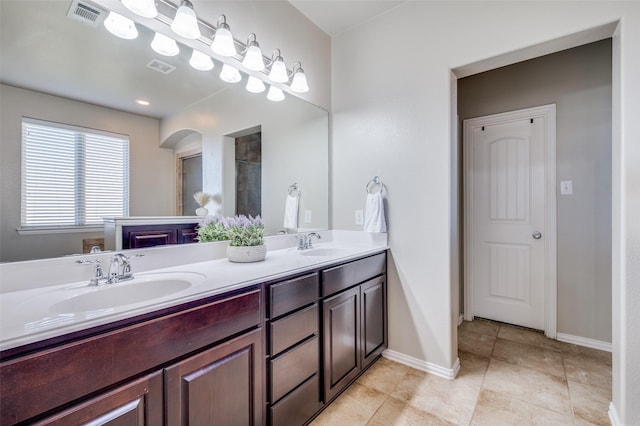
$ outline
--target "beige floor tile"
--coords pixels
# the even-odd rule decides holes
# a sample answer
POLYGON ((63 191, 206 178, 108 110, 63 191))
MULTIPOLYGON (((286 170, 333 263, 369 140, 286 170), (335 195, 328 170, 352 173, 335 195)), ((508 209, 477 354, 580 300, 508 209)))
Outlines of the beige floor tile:
POLYGON ((482 385, 483 389, 510 395, 523 401, 556 411, 571 414, 571 406, 567 382, 562 378, 525 367, 519 366, 508 362, 492 359, 482 385))
POLYGON ((509 362, 518 365, 534 369, 544 373, 550 374, 564 378, 565 374, 564 370, 562 354, 560 352, 528 344, 498 338, 495 343, 492 356, 493 358, 509 362))
POLYGON ((388 395, 376 390, 360 384, 354 383, 315 419, 311 424, 317 426, 353 425, 351 426, 366 425, 367 423, 388 397, 388 395))
POLYGON ((569 355, 563 355, 566 375, 568 380, 594 386, 610 390, 612 386, 611 367, 590 357, 569 355))
POLYGON ((612 356, 611 352, 604 351, 576 345, 568 343, 562 342, 557 342, 561 351, 565 354, 574 356, 578 356, 591 359, 597 362, 601 363, 610 367, 612 364, 612 356))
POLYGON ((394 390, 396 386, 403 378, 410 369, 408 366, 395 362, 389 360, 385 358, 380 358, 356 381, 362 384, 382 392, 389 394, 394 390))
POLYGON ((396 387, 391 396, 411 405, 415 408, 429 413, 449 422, 462 425, 468 424, 471 418, 480 387, 461 380, 449 380, 415 370, 410 370, 402 381, 396 387))
POLYGON ((497 336, 500 325, 492 322, 480 320, 475 320, 473 321, 463 321, 461 325, 458 327, 458 331, 463 330, 495 337, 497 336))
POLYGON ((596 387, 569 381, 569 390, 575 418, 587 424, 602 425, 609 425, 608 411, 609 403, 611 399, 611 392, 607 390, 596 387))
POLYGON ((470 384, 480 386, 486 373, 489 363, 489 358, 484 357, 471 353, 459 351, 460 366, 461 365, 459 374, 456 378, 456 380, 468 382, 470 384))
POLYGON ((551 339, 547 338, 544 334, 536 331, 523 329, 507 325, 501 325, 499 332, 497 337, 503 339, 532 345, 554 350, 560 351, 564 343, 551 339))
POLYGON ((454 424, 441 419, 436 416, 418 409, 406 403, 394 398, 388 398, 383 404, 381 408, 377 411, 366 426, 409 426, 452 425, 454 424))
POLYGON ((485 426, 514 425, 522 426, 527 425, 547 425, 552 426, 573 425, 573 417, 568 413, 561 413, 525 402, 519 399, 506 394, 485 389, 483 389, 479 396, 472 420, 470 425, 485 426))
POLYGON ((489 358, 491 355, 496 338, 495 336, 486 335, 471 331, 467 328, 459 327, 458 334, 458 349, 465 352, 472 353, 489 358))

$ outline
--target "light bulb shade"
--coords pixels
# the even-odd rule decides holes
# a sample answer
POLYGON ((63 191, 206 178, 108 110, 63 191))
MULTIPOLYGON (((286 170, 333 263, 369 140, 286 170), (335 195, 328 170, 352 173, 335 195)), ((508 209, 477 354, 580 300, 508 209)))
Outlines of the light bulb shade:
POLYGON ((211 58, 207 55, 194 49, 191 57, 189 63, 192 67, 198 70, 204 71, 208 71, 214 68, 214 64, 211 58))
POLYGON ((270 86, 267 96, 267 99, 278 102, 279 101, 285 100, 285 96, 282 90, 274 86, 270 86))
POLYGON ((284 62, 279 55, 274 61, 271 66, 271 70, 268 76, 271 81, 278 83, 284 83, 288 82, 288 76, 286 66, 284 62))
POLYGON ((154 18, 159 14, 155 5, 155 0, 121 0, 122 4, 128 9, 134 13, 140 16, 148 18, 154 18))
POLYGON ((309 88, 306 77, 302 69, 298 69, 294 74, 290 87, 292 91, 299 93, 305 93, 309 91, 309 88))
POLYGON ((232 35, 227 24, 221 24, 216 31, 214 37, 211 48, 214 52, 222 56, 228 57, 233 56, 237 53, 235 47, 234 40, 232 35))
POLYGON ((249 70, 257 71, 261 71, 265 69, 265 66, 261 49, 256 42, 255 44, 251 44, 247 49, 245 56, 242 62, 243 66, 249 70))
POLYGON ((125 17, 114 12, 110 12, 104 22, 104 26, 109 32, 118 37, 125 39, 134 39, 138 37, 138 32, 136 27, 133 21, 125 17))
POLYGON ((196 14, 190 1, 186 0, 182 0, 181 4, 176 13, 176 15, 171 25, 171 29, 177 34, 188 39, 198 39, 201 35, 198 24, 196 14))
POLYGON ((262 93, 266 89, 265 85, 262 80, 252 76, 249 76, 248 79, 246 86, 246 90, 252 93, 262 93))
POLYGON ((162 55, 167 56, 176 56, 179 52, 179 48, 176 41, 160 33, 156 32, 151 44, 152 49, 156 52, 162 55))
POLYGON ((224 81, 230 83, 235 83, 241 81, 241 76, 238 70, 230 65, 224 64, 220 74, 220 78, 224 81))

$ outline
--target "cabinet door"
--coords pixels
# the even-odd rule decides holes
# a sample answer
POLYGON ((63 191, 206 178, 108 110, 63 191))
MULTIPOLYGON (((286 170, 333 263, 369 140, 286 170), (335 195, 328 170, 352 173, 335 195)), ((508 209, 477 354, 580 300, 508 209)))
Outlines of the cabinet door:
POLYGON ((263 403, 262 336, 262 329, 259 329, 197 354, 165 369, 165 393, 167 424, 191 426, 206 425, 245 426, 262 424, 263 403))
MULTIPOLYGON (((176 229, 167 228, 165 229, 145 230, 141 229, 126 231, 123 240, 123 249, 131 249, 144 248, 163 245, 175 244, 177 243, 176 234, 176 229)), ((145 228, 143 227, 135 227, 138 228, 145 228)))
POLYGON ((323 301, 323 322, 324 328, 323 332, 324 354, 324 394, 326 403, 336 395, 358 375, 361 367, 360 346, 359 287, 355 287, 323 301))
POLYGON ((186 225, 182 225, 177 227, 177 244, 181 244, 194 243, 198 241, 196 239, 197 235, 197 224, 190 224, 186 225))
POLYGON ((153 426, 163 424, 163 408, 162 375, 160 371, 154 374, 127 384, 105 394, 93 398, 33 424, 51 426, 55 425, 62 426, 82 424, 121 426, 153 426))
POLYGON ((378 357, 387 346, 386 317, 386 293, 385 276, 383 276, 364 283, 360 286, 361 292, 361 321, 362 343, 362 368, 365 368, 378 357))

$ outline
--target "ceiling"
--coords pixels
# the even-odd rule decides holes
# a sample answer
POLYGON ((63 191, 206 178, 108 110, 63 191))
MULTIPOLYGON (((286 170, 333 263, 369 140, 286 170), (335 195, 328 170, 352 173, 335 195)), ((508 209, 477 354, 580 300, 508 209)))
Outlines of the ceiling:
POLYGON ((395 7, 407 0, 288 0, 295 7, 317 26, 331 36, 335 36, 360 24, 395 7))

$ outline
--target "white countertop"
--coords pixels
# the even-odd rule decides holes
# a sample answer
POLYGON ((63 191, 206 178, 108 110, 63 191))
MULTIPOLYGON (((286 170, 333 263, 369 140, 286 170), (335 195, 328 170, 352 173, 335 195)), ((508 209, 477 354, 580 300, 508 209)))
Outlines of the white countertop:
POLYGON ((248 263, 233 263, 222 257, 227 243, 192 244, 187 247, 177 247, 126 251, 132 258, 133 281, 110 284, 98 287, 88 287, 88 279, 92 268, 76 264, 77 259, 91 259, 99 256, 108 267, 109 252, 93 256, 70 257, 44 261, 21 262, 0 265, 0 350, 5 350, 125 319, 252 285, 285 277, 379 252, 387 248, 386 234, 373 234, 351 231, 322 231, 322 241, 314 244, 316 249, 329 249, 328 255, 316 256, 304 256, 295 246, 296 238, 290 235, 267 237, 268 251, 264 262, 248 263), (90 293, 96 293, 100 297, 89 296, 94 303, 81 311, 74 307, 74 301, 90 293), (190 283, 181 288, 182 278, 186 278, 190 283), (120 301, 114 306, 108 304, 111 299, 120 301), (165 287, 170 294, 160 295, 165 287), (87 276, 78 280, 79 273, 87 276), (172 266, 158 268, 159 264, 172 266), (121 303, 123 298, 127 299, 126 304, 121 303))

